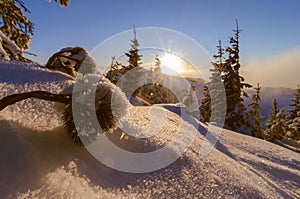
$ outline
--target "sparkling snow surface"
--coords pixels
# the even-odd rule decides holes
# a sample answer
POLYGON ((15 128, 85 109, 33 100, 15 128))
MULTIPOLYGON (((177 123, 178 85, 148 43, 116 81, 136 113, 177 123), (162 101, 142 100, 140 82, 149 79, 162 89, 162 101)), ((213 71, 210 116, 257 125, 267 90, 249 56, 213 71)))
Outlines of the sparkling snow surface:
MULTIPOLYGON (((200 123, 200 132, 195 138, 193 143, 179 159, 167 167, 151 173, 137 174, 124 173, 110 168, 93 158, 85 148, 75 145, 62 127, 60 116, 54 109, 53 103, 40 100, 28 99, 6 108, 0 112, 0 198, 277 198, 300 198, 300 154, 262 140, 224 130, 215 148, 203 159, 199 158, 198 153, 205 136, 207 127, 200 123)), ((35 90, 43 90, 58 93, 72 83, 72 78, 66 75, 41 69, 36 65, 30 65, 13 62, 0 62, 0 98, 11 94, 35 90)), ((161 133, 156 137, 148 140, 128 139, 120 139, 111 134, 111 138, 118 145, 133 151, 145 151, 163 146, 177 130, 178 123, 182 120, 177 114, 167 111, 167 119, 161 133)), ((157 114, 146 107, 130 107, 131 118, 136 124, 145 125, 151 120, 150 114, 157 114)))

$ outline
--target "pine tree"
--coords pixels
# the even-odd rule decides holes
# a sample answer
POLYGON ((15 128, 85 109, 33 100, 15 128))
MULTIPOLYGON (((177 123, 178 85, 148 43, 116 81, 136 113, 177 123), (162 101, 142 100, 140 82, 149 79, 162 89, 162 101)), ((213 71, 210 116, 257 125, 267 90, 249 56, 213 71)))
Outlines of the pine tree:
POLYGON ((248 88, 252 87, 250 84, 244 83, 244 78, 239 74, 239 70, 241 66, 240 64, 239 49, 239 39, 241 30, 239 28, 236 20, 236 29, 232 31, 234 32, 234 36, 229 38, 230 47, 225 48, 228 55, 227 59, 226 59, 222 69, 222 77, 224 84, 226 92, 227 103, 226 118, 225 122, 228 127, 232 130, 237 131, 245 131, 247 123, 248 118, 246 111, 246 106, 245 108, 243 97, 248 97, 247 93, 243 91, 244 88, 248 88))
POLYGON ((28 19, 24 13, 31 13, 29 9, 25 6, 24 2, 20 0, 1 0, 0 3, 1 10, 0 11, 1 19, 0 23, 1 25, 0 30, 12 41, 14 41, 17 46, 22 50, 26 50, 29 48, 29 44, 31 41, 31 36, 33 35, 34 29, 33 23, 28 19))
POLYGON ((164 91, 164 87, 162 86, 164 81, 164 77, 162 73, 161 66, 161 61, 157 54, 155 57, 155 67, 153 70, 153 74, 154 82, 157 82, 153 84, 151 84, 151 89, 152 95, 149 96, 151 96, 151 100, 155 103, 167 103, 167 99, 165 98, 164 91))
POLYGON ((136 31, 134 26, 134 37, 132 41, 131 39, 131 49, 126 53, 125 54, 128 58, 128 64, 129 62, 128 69, 130 69, 141 66, 142 64, 141 60, 142 56, 143 55, 139 55, 139 51, 138 46, 139 48, 139 43, 136 36, 136 31))
POLYGON ((199 110, 201 115, 200 121, 201 120, 205 122, 210 122, 211 114, 211 99, 208 86, 206 84, 203 88, 203 96, 200 107, 199 106, 199 110))
POLYGON ((262 119, 263 117, 260 112, 261 108, 260 104, 258 103, 261 101, 260 94, 261 86, 260 88, 259 82, 256 88, 254 88, 256 92, 252 97, 252 103, 251 103, 247 106, 251 107, 251 110, 249 110, 249 117, 250 121, 249 122, 250 124, 251 136, 257 137, 259 138, 263 138, 263 127, 262 125, 263 121, 262 119))
POLYGON ((142 55, 139 54, 139 43, 137 39, 135 27, 134 28, 134 37, 132 41, 131 39, 131 49, 126 53, 125 54, 128 58, 128 66, 124 66, 121 71, 122 75, 126 75, 125 77, 126 81, 122 81, 122 85, 119 85, 121 89, 129 99, 139 93, 142 88, 142 87, 136 88, 139 84, 140 85, 143 85, 144 75, 145 70, 142 67, 142 60, 141 62, 142 55), (136 90, 132 92, 132 87, 137 89, 136 90))
POLYGON ((295 119, 289 121, 289 126, 288 124, 289 130, 287 133, 287 138, 294 140, 300 143, 300 110, 297 115, 297 117, 293 118, 295 119))
POLYGON ((153 71, 154 73, 154 77, 156 82, 161 83, 163 82, 163 76, 161 68, 161 61, 159 57, 157 56, 159 55, 156 55, 155 60, 155 66, 156 66, 153 71))
POLYGON ((288 111, 289 112, 289 116, 288 118, 289 120, 293 120, 294 118, 298 117, 297 115, 300 110, 300 87, 299 84, 297 90, 296 88, 296 93, 294 95, 294 99, 290 100, 292 101, 292 104, 288 105, 292 107, 292 110, 288 111))
MULTIPOLYGON (((138 50, 139 43, 136 36, 136 32, 134 28, 134 37, 132 41, 131 39, 131 49, 127 52, 125 54, 128 58, 128 66, 123 65, 117 61, 115 60, 115 56, 112 57, 112 59, 109 70, 108 71, 106 74, 106 78, 108 78, 112 83, 116 84, 120 78, 122 76, 129 71, 134 68, 141 68, 142 63, 141 60, 142 55, 139 55, 139 48, 138 50)), ((134 81, 137 77, 133 77, 134 81)))
POLYGON ((269 115, 269 118, 266 125, 267 127, 265 131, 264 132, 264 138, 269 141, 274 142, 277 140, 279 140, 283 139, 286 134, 288 130, 288 126, 285 114, 285 110, 278 110, 278 105, 276 99, 274 99, 273 102, 273 106, 272 111, 269 115))
POLYGON ((224 92, 224 86, 221 74, 224 67, 224 61, 223 63, 224 57, 224 50, 222 46, 221 40, 218 41, 218 47, 217 45, 218 52, 217 54, 213 56, 216 62, 212 62, 213 67, 214 68, 210 69, 211 74, 210 81, 208 84, 209 91, 211 100, 211 122, 222 123, 224 122, 224 116, 226 105, 226 96, 224 92))
POLYGON ((223 69, 224 50, 222 47, 221 39, 220 41, 219 39, 217 49, 217 54, 212 57, 215 59, 215 62, 212 62, 213 68, 214 69, 210 69, 211 74, 210 81, 207 85, 203 87, 203 94, 204 96, 202 100, 201 105, 199 108, 201 115, 201 120, 205 121, 206 122, 210 122, 210 118, 211 118, 215 121, 212 122, 222 122, 222 113, 221 113, 224 107, 226 107, 226 104, 224 104, 224 96, 222 96, 223 92, 222 86, 221 72, 223 69), (213 99, 213 104, 212 102, 213 99), (212 114, 213 111, 213 116, 212 114))
POLYGON ((294 108, 293 109, 289 111, 288 121, 289 125, 289 130, 287 133, 287 137, 294 140, 299 141, 300 141, 300 89, 299 84, 295 94, 294 95, 294 99, 290 100, 292 101, 292 104, 289 105, 294 108))
MULTIPOLYGON (((273 101, 273 106, 271 114, 269 117, 272 121, 275 117, 276 119, 276 116, 279 112, 277 100, 274 98, 273 101)), ((268 126, 268 123, 267 124, 268 126)))
POLYGON ((151 101, 151 103, 155 104, 166 103, 178 103, 178 100, 175 95, 171 90, 164 86, 164 76, 161 71, 161 63, 160 58, 156 54, 155 61, 155 66, 153 69, 152 67, 150 71, 145 71, 144 74, 144 79, 148 79, 152 80, 149 82, 156 82, 154 83, 146 84, 141 87, 138 91, 139 93, 151 101))
POLYGON ((30 11, 21 0, 0 0, 0 32, 2 36, 2 32, 6 37, 0 36, 0 46, 2 53, 0 53, 0 58, 12 60, 18 60, 28 62, 31 60, 25 58, 22 52, 23 50, 27 50, 31 41, 31 36, 33 35, 34 29, 33 23, 28 19, 24 13, 30 13, 30 11))
MULTIPOLYGON (((28 50, 31 39, 34 33, 34 24, 26 17, 25 13, 31 14, 30 10, 27 8, 22 0, 0 0, 0 33, 2 33, 8 38, 4 38, 0 34, 0 58, 3 58, 13 60, 18 60, 26 62, 30 62, 32 61, 24 57, 23 52, 24 50, 28 50), (12 41, 16 46, 16 48, 11 45, 7 40, 12 41), (1 55, 3 53, 9 57, 1 55), (1 53, 1 51, 6 51, 4 52, 1 53)), ((61 6, 65 7, 69 5, 69 0, 60 0, 59 2, 61 6)))
POLYGON ((193 109, 193 107, 192 106, 194 102, 193 97, 193 93, 195 90, 195 85, 194 87, 191 83, 190 86, 190 88, 186 95, 183 97, 183 101, 182 102, 185 106, 188 113, 192 113, 193 109))
POLYGON ((110 80, 113 84, 116 84, 121 76, 122 76, 123 73, 124 75, 123 69, 124 71, 124 66, 122 64, 115 60, 115 56, 113 56, 112 59, 109 70, 107 72, 105 75, 106 78, 110 80))

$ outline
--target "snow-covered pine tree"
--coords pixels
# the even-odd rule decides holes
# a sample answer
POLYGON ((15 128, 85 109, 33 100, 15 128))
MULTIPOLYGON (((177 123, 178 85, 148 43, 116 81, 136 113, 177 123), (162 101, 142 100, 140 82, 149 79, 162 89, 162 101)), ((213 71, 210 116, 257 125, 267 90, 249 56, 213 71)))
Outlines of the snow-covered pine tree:
POLYGON ((128 58, 128 64, 129 62, 128 68, 129 70, 136 67, 140 67, 142 64, 142 60, 141 62, 142 55, 139 54, 139 48, 138 50, 139 44, 139 43, 136 36, 136 31, 134 26, 134 37, 132 41, 131 39, 131 49, 126 53, 125 54, 128 58))
POLYGON ((283 139, 286 134, 288 130, 288 126, 285 114, 285 110, 278 110, 278 105, 276 99, 274 99, 273 102, 273 107, 271 113, 269 114, 269 118, 266 124, 266 129, 264 132, 264 138, 269 141, 274 142, 277 140, 279 140, 283 139))
POLYGON ((20 0, 1 0, 0 3, 1 10, 0 11, 1 17, 0 22, 1 26, 0 29, 10 40, 14 41, 17 46, 22 50, 26 50, 29 48, 29 44, 31 40, 31 36, 33 35, 34 27, 32 22, 28 19, 24 13, 24 12, 31 13, 29 9, 25 6, 24 2, 20 0))
POLYGON ((213 67, 214 68, 210 69, 211 74, 210 81, 208 84, 209 92, 211 100, 211 122, 219 123, 223 123, 224 121, 223 115, 224 115, 226 104, 226 97, 224 91, 224 87, 221 75, 221 73, 224 67, 224 61, 223 63, 224 57, 224 50, 222 47, 222 43, 220 39, 218 42, 218 47, 217 45, 218 52, 217 54, 213 56, 216 62, 212 62, 213 67))
POLYGON ((292 120, 297 117, 298 117, 298 113, 300 110, 300 87, 299 84, 294 95, 294 98, 290 101, 292 102, 289 106, 293 107, 292 108, 292 109, 288 111, 289 113, 288 119, 291 120, 292 120))
POLYGON ((154 85, 157 98, 154 98, 154 103, 178 103, 178 100, 176 96, 171 90, 164 86, 165 80, 165 76, 162 72, 161 65, 161 61, 158 55, 156 55, 155 60, 155 66, 153 73, 154 71, 154 76, 156 84, 154 85))
POLYGON ((190 85, 190 88, 186 95, 183 97, 183 101, 182 102, 185 106, 188 113, 192 113, 193 110, 192 105, 194 102, 193 97, 193 93, 195 90, 195 85, 194 87, 191 83, 190 85))
POLYGON ((155 82, 143 85, 138 91, 139 93, 151 101, 151 103, 155 104, 168 103, 178 103, 178 100, 176 96, 171 90, 164 86, 165 77, 163 73, 162 75, 161 68, 161 62, 158 56, 159 55, 156 55, 155 60, 155 66, 153 69, 152 67, 150 71, 145 70, 143 76, 147 83, 148 82, 155 82), (147 81, 146 79, 150 80, 151 81, 147 81))
POLYGON ((242 89, 247 88, 253 87, 248 83, 244 83, 245 79, 239 75, 239 70, 241 66, 240 64, 239 47, 239 39, 241 30, 239 28, 237 20, 236 21, 236 29, 233 30, 235 36, 229 37, 230 47, 226 47, 226 51, 228 55, 226 59, 221 72, 226 92, 227 103, 227 107, 225 124, 232 130, 241 132, 245 132, 247 127, 247 122, 248 118, 245 105, 244 106, 244 101, 243 97, 248 97, 247 93, 242 89))
MULTIPOLYGON (((21 0, 1 0, 0 3, 0 59, 13 60, 17 60, 25 62, 30 62, 32 61, 24 57, 23 51, 29 49, 29 45, 31 41, 31 38, 34 32, 34 25, 27 17, 24 13, 31 13, 29 9, 25 5, 25 3, 21 0)), ((67 7, 70 1, 71 0, 59 0, 60 5, 63 7, 67 7)))
POLYGON ((199 116, 201 117, 200 120, 206 122, 210 122, 211 114, 211 99, 208 86, 206 85, 204 85, 203 88, 203 97, 201 101, 201 105, 199 106, 199 110, 201 115, 199 116))
POLYGON ((273 123, 273 122, 276 118, 276 116, 279 112, 277 100, 274 98, 273 101, 273 105, 271 113, 270 112, 269 117, 266 124, 267 128, 269 128, 273 123))
POLYGON ((137 39, 135 27, 134 28, 134 37, 132 41, 131 39, 131 49, 126 53, 125 54, 128 58, 128 66, 124 66, 122 70, 121 69, 122 75, 122 76, 126 74, 126 81, 122 81, 122 85, 118 85, 125 94, 127 98, 130 98, 139 92, 139 88, 137 88, 132 94, 132 88, 136 88, 138 84, 139 85, 143 85, 144 71, 142 67, 142 63, 141 58, 142 60, 142 55, 139 54, 139 43, 137 39))
POLYGON ((291 119, 289 126, 288 124, 289 130, 287 133, 287 138, 297 141, 299 144, 300 142, 300 110, 297 115, 297 117, 295 117, 292 121, 291 119))
POLYGON ((159 83, 163 83, 164 81, 164 75, 162 74, 161 65, 161 61, 159 57, 158 56, 157 54, 155 57, 155 66, 154 71, 153 69, 155 81, 159 83))
POLYGON ((261 108, 260 104, 258 103, 261 101, 260 94, 261 87, 260 86, 258 82, 257 87, 254 88, 256 92, 253 94, 252 99, 252 103, 251 103, 247 106, 251 107, 251 108, 248 113, 249 113, 249 120, 251 135, 252 136, 259 138, 263 138, 263 124, 262 126, 263 121, 262 119, 263 117, 260 112, 261 108))
POLYGON ((156 104, 163 103, 164 98, 162 94, 162 90, 163 88, 162 86, 163 76, 161 72, 161 62, 158 56, 157 54, 155 57, 155 67, 151 69, 149 76, 146 78, 150 78, 150 82, 157 82, 144 85, 139 92, 146 97, 156 104))
POLYGON ((109 70, 107 72, 105 75, 106 78, 110 80, 113 84, 116 84, 117 83, 119 79, 124 73, 123 71, 126 70, 123 68, 125 68, 122 64, 115 60, 115 56, 113 56, 112 59, 109 70))
POLYGON ((288 118, 289 130, 287 133, 287 137, 294 140, 299 141, 300 141, 300 87, 299 84, 294 95, 294 98, 290 101, 292 101, 292 104, 289 105, 293 108, 287 112, 289 112, 288 118))
MULTIPOLYGON (((33 35, 34 29, 33 23, 28 19, 24 13, 31 13, 29 9, 25 5, 23 1, 19 0, 1 0, 0 3, 0 30, 8 39, 16 44, 17 48, 16 52, 10 49, 10 45, 8 45, 6 41, 1 36, 0 41, 0 45, 3 49, 8 55, 10 60, 17 60, 29 62, 30 61, 23 56, 22 51, 29 49, 29 44, 31 41, 31 36, 33 35), (14 54, 18 54, 17 56, 14 54)), ((3 58, 0 54, 0 58, 3 58)))
POLYGON ((216 54, 212 57, 216 60, 212 63, 213 67, 214 68, 210 69, 211 74, 210 81, 207 85, 203 87, 203 94, 204 96, 202 100, 201 105, 199 108, 201 115, 201 119, 206 122, 210 122, 211 117, 214 121, 211 122, 221 122, 222 118, 220 118, 222 114, 219 112, 227 105, 223 102, 221 85, 222 83, 221 76, 221 72, 223 68, 224 50, 222 47, 222 43, 220 39, 218 42, 217 50, 217 54, 216 54), (212 108, 214 113, 212 116, 212 108), (213 98, 213 103, 212 101, 213 98))

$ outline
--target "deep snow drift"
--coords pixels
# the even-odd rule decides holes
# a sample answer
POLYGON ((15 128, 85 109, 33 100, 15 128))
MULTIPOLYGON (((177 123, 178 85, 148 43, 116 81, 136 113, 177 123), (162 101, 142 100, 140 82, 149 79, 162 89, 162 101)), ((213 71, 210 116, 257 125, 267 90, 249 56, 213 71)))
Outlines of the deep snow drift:
MULTIPOLYGON (((154 172, 139 174, 124 173, 110 168, 93 158, 85 148, 75 145, 62 127, 60 116, 54 109, 53 103, 39 100, 29 99, 8 107, 0 112, 0 198, 123 198, 279 198, 300 198, 300 154, 262 140, 224 130, 215 148, 204 158, 200 159, 198 153, 206 134, 206 126, 201 123, 200 131, 191 145, 179 159, 167 167, 154 172)), ((0 98, 10 94, 34 90, 44 90, 58 93, 64 88, 72 83, 72 78, 63 74, 40 69, 36 66, 17 63, 0 62, 0 98)), ((138 152, 156 149, 165 145, 178 129, 178 123, 183 120, 176 114, 166 110, 167 119, 161 132, 156 136, 147 140, 136 139, 132 138, 119 140, 119 131, 109 135, 110 139, 117 145, 128 150, 138 152)), ((130 107, 132 119, 139 125, 146 125, 150 120, 149 107, 130 107)), ((190 124, 185 123, 184 131, 192 128, 190 124)))

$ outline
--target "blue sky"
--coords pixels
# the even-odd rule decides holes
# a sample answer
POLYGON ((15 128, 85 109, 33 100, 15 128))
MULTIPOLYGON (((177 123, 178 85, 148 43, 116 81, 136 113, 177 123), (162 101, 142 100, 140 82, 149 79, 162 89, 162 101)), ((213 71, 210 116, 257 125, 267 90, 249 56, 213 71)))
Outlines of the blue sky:
MULTIPOLYGON (((29 17, 35 24, 35 32, 30 47, 30 51, 39 55, 35 59, 44 64, 50 56, 63 47, 79 45, 83 46, 89 50, 93 49, 101 42, 113 35, 126 30, 132 29, 133 23, 137 28, 146 27, 159 27, 172 29, 183 33, 200 43, 211 55, 216 52, 216 46, 219 38, 227 45, 228 36, 232 35, 232 30, 235 26, 235 21, 237 17, 241 30, 241 58, 245 73, 249 74, 251 84, 259 80, 256 74, 251 74, 253 70, 264 68, 267 72, 274 67, 264 65, 278 63, 277 59, 281 60, 288 59, 287 63, 280 63, 285 66, 275 66, 279 70, 273 72, 275 77, 290 69, 290 73, 295 77, 284 77, 285 81, 277 85, 272 79, 260 81, 267 86, 289 86, 293 88, 293 84, 300 84, 300 80, 297 76, 300 72, 300 66, 296 67, 300 53, 300 1, 294 0, 287 1, 273 0, 257 0, 245 1, 221 0, 217 1, 201 0, 197 1, 155 0, 148 1, 144 0, 118 1, 113 0, 101 1, 93 0, 79 1, 71 0, 69 8, 61 8, 54 2, 49 3, 45 0, 23 0, 32 13, 29 17), (292 54, 296 54, 289 58, 284 58, 292 54)), ((259 78, 265 78, 261 74, 259 78)))

